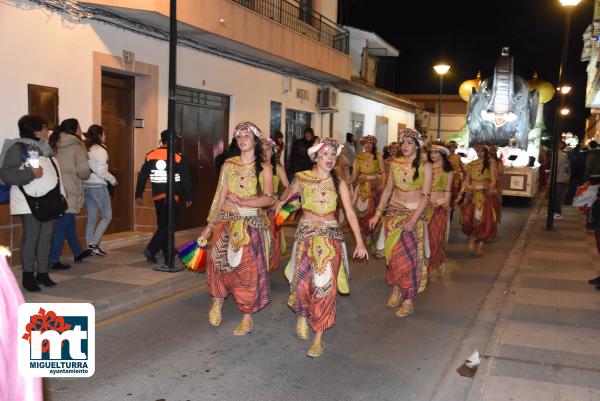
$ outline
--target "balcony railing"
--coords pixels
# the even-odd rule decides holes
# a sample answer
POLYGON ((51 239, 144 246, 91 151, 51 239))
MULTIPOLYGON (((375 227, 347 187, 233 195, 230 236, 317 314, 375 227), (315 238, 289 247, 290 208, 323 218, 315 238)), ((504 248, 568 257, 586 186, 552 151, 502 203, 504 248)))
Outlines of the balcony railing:
POLYGON ((335 23, 318 13, 308 8, 300 7, 285 0, 229 0, 254 11, 297 32, 302 34, 346 54, 349 54, 349 32, 335 23))

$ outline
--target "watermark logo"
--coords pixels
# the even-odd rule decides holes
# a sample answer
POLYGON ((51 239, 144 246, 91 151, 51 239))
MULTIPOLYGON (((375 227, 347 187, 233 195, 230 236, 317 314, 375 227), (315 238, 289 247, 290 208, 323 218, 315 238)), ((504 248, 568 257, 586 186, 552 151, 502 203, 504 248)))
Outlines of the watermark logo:
POLYGON ((89 377, 93 375, 95 368, 95 310, 92 304, 86 303, 25 303, 19 306, 18 315, 18 344, 19 370, 22 376, 29 377, 89 377))

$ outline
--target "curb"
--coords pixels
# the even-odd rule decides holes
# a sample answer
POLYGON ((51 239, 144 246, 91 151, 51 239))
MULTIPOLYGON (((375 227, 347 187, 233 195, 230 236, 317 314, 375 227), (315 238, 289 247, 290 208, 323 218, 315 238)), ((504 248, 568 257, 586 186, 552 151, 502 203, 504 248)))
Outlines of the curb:
POLYGON ((500 269, 490 291, 483 300, 476 318, 472 321, 446 370, 446 372, 435 389, 431 401, 441 401, 456 400, 474 401, 478 400, 490 371, 490 361, 482 358, 482 362, 477 373, 473 379, 462 377, 455 371, 475 349, 480 350, 480 355, 490 355, 490 351, 496 348, 500 338, 497 332, 500 323, 506 319, 504 311, 507 304, 509 291, 516 276, 517 269, 524 254, 523 250, 527 245, 527 239, 531 232, 540 210, 538 209, 543 200, 538 198, 528 217, 526 224, 514 243, 504 263, 500 269))

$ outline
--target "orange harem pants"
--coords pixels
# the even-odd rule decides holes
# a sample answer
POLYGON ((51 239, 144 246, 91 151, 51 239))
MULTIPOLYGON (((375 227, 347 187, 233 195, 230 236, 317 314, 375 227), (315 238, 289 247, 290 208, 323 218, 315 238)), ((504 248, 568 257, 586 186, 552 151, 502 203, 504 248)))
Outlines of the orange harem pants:
POLYGON ((428 236, 430 251, 430 256, 428 262, 428 267, 429 271, 436 270, 445 261, 446 257, 444 246, 448 214, 446 208, 442 206, 438 206, 433 209, 433 214, 428 226, 428 236))
POLYGON ((282 244, 281 240, 282 232, 282 228, 276 230, 275 221, 276 214, 274 209, 267 209, 267 216, 269 219, 271 225, 269 230, 271 238, 271 245, 269 261, 269 267, 268 272, 271 273, 279 268, 280 263, 281 259, 281 250, 282 244))
POLYGON ((217 298, 226 298, 229 294, 233 295, 240 311, 245 314, 254 313, 265 307, 271 300, 271 290, 268 275, 268 256, 264 237, 269 236, 267 228, 258 224, 259 216, 244 218, 235 221, 220 218, 215 227, 211 242, 211 251, 207 263, 207 281, 211 296, 217 298), (240 249, 242 253, 239 265, 232 267, 227 259, 228 248, 232 234, 236 238, 242 238, 242 242, 248 242, 240 249), (229 232, 233 223, 238 223, 233 228, 233 232, 229 232))
POLYGON ((467 190, 464 202, 462 206, 462 225, 463 233, 469 237, 473 236, 477 241, 483 241, 496 237, 497 225, 497 219, 495 205, 494 195, 490 194, 485 190, 467 190))
POLYGON ((344 257, 343 236, 339 228, 333 231, 335 237, 324 235, 322 231, 316 235, 310 235, 310 230, 318 231, 313 227, 303 227, 301 222, 296 233, 296 240, 292 256, 294 261, 294 272, 291 283, 291 294, 288 301, 288 305, 296 314, 307 317, 308 323, 315 332, 322 332, 332 327, 334 323, 336 314, 337 282, 338 274, 344 257), (318 282, 318 274, 322 279, 318 282))

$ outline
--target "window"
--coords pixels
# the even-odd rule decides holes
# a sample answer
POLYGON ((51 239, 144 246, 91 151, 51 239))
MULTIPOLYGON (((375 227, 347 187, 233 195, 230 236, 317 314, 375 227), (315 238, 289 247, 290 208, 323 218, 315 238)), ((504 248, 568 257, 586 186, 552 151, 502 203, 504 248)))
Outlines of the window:
POLYGON ((351 112, 350 132, 354 135, 357 142, 358 143, 360 139, 363 135, 364 121, 364 114, 357 113, 353 112, 351 112))

